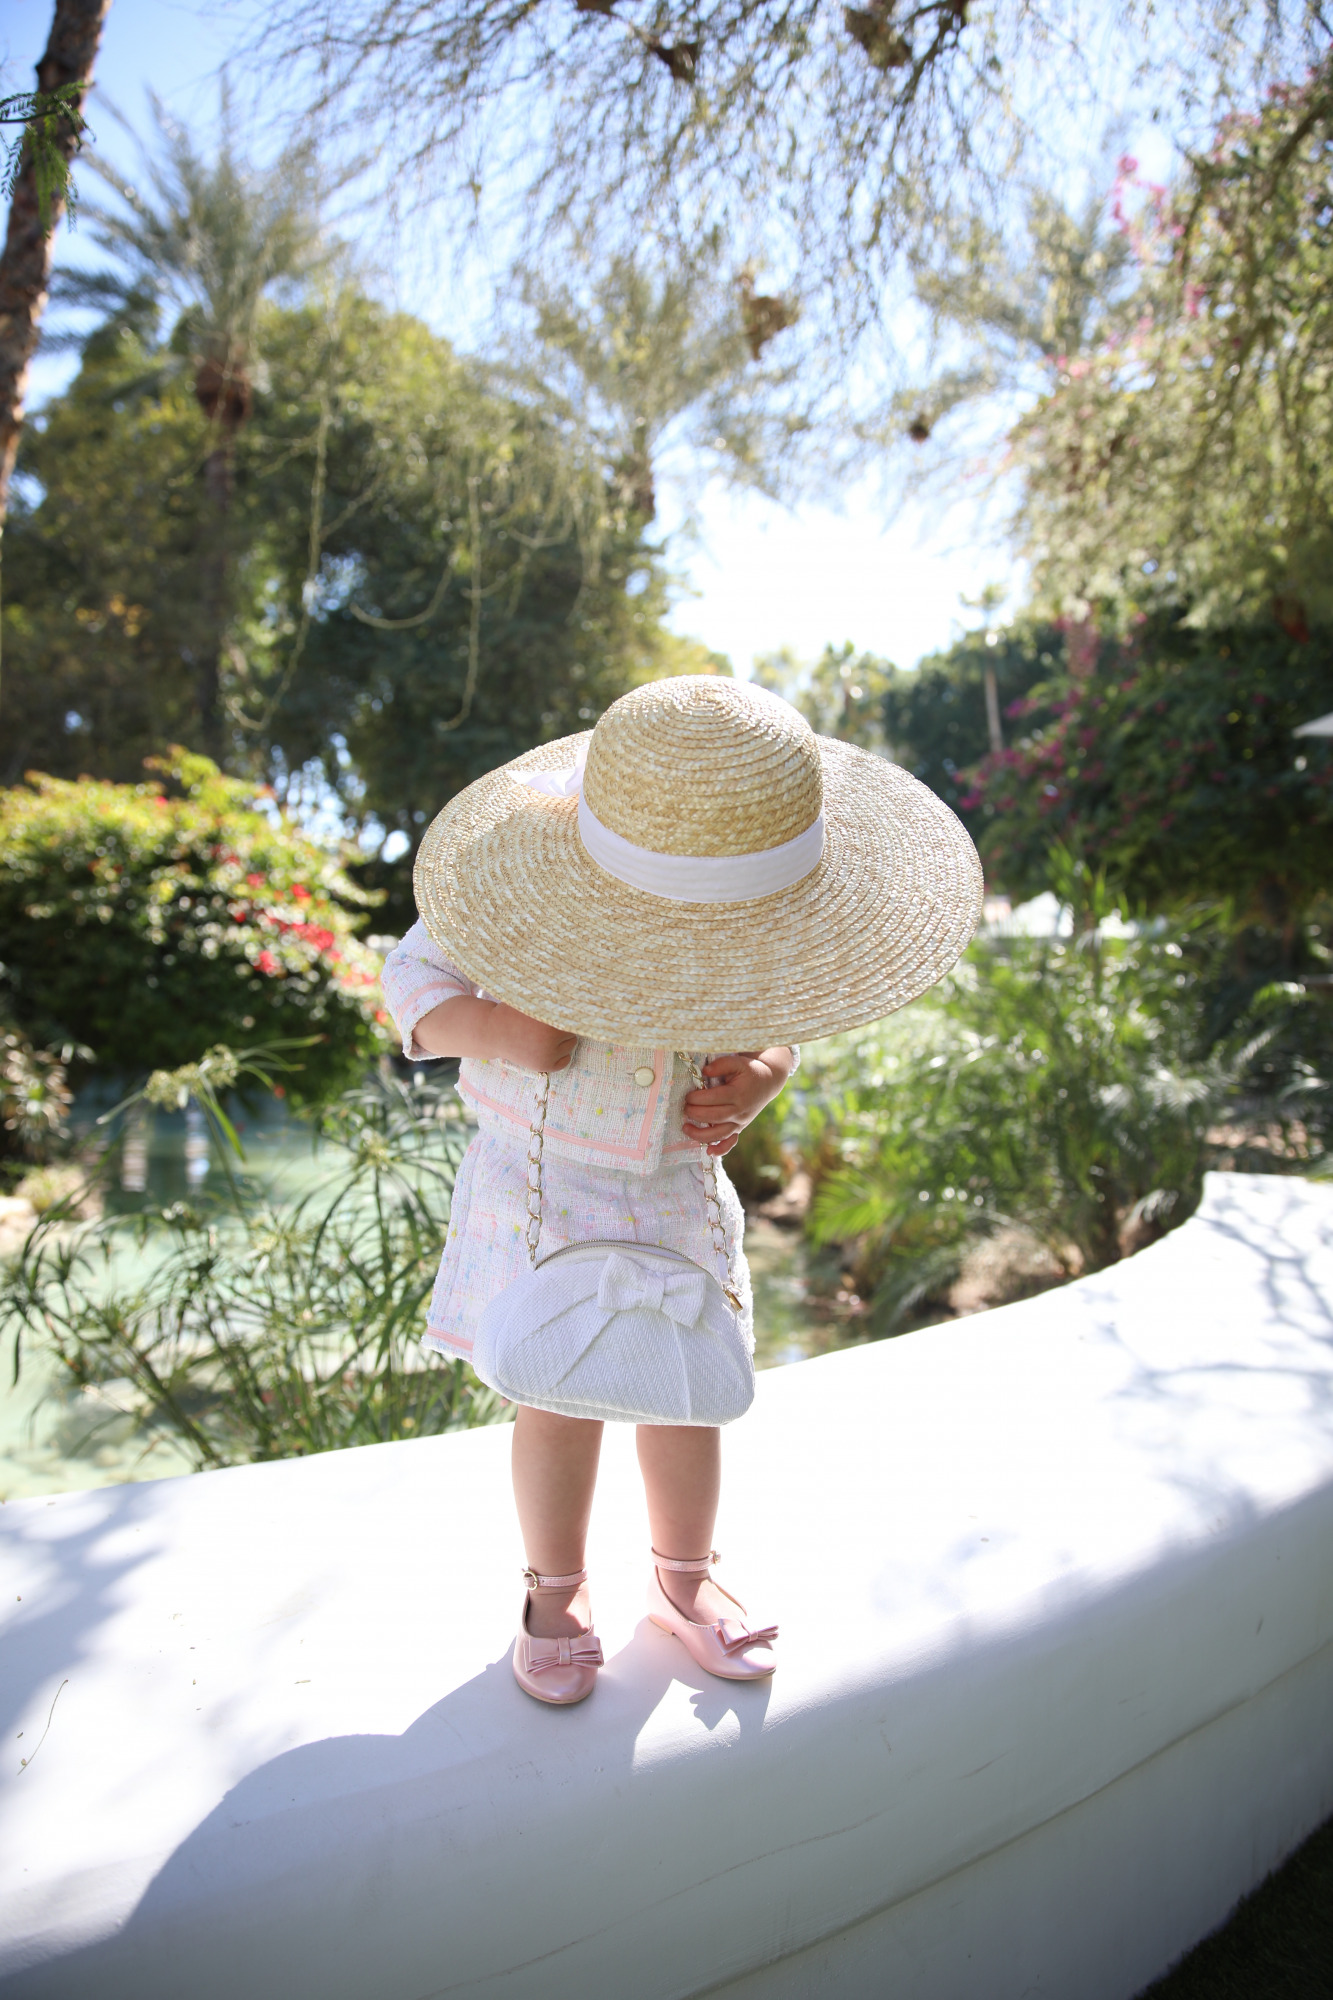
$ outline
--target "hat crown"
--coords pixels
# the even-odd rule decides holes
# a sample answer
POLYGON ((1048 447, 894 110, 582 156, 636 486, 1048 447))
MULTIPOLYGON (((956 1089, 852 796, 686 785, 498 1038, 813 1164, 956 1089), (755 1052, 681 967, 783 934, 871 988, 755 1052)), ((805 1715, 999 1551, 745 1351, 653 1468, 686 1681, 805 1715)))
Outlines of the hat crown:
POLYGON ((753 685, 712 676, 683 676, 645 684, 617 700, 597 722, 588 750, 582 795, 600 823, 636 846, 661 854, 717 857, 758 853, 796 838, 812 825, 823 807, 823 777, 817 737, 793 706, 753 685))

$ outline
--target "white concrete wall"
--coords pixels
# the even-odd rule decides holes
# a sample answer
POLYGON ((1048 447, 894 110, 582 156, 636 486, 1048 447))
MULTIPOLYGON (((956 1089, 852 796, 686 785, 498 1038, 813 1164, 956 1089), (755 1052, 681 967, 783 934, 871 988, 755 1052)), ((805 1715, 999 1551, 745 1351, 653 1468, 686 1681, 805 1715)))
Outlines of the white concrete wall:
POLYGON ((1214 1175, 1200 1216, 1131 1263, 1025 1305, 765 1375, 753 1415, 728 1435, 722 1574, 783 1625, 781 1672, 767 1689, 713 1682, 641 1617, 647 1533, 627 1433, 609 1437, 590 1558, 608 1664, 592 1701, 570 1712, 538 1708, 513 1686, 506 1655, 521 1590, 502 1431, 10 1505, 2 1510, 0 1690, 8 1760, 0 1771, 0 1988, 8 1995, 148 2000, 425 2000, 430 1996, 894 1996, 899 2000, 1130 2000, 1333 1808, 1333 1189, 1276 1179, 1214 1175))

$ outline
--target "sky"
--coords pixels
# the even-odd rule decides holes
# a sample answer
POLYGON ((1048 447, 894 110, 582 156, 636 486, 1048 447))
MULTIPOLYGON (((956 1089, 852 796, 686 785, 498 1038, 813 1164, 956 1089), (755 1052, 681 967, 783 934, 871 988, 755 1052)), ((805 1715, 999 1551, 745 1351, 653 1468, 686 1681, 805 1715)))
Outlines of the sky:
MULTIPOLYGON (((887 500, 869 484, 850 489, 840 508, 808 506, 790 510, 715 482, 695 502, 695 535, 680 532, 686 507, 667 476, 659 484, 669 564, 683 584, 670 619, 676 629, 725 654, 745 674, 755 656, 787 646, 804 659, 845 641, 909 667, 979 621, 960 601, 996 584, 1008 593, 1011 607, 1021 598, 1022 577, 1001 542, 980 532, 977 514, 966 502, 949 510, 887 500)), ((258 0, 222 6, 205 0, 112 0, 96 77, 98 92, 89 111, 97 149, 128 170, 134 161, 134 148, 105 107, 107 99, 141 131, 149 130, 148 87, 191 126, 210 123, 217 109, 217 71, 258 0)), ((5 89, 25 88, 50 26, 51 0, 0 0, 0 78, 5 89)), ((466 344, 468 328, 449 322, 449 295, 422 283, 420 272, 404 266, 387 274, 395 295, 447 335, 466 344)), ((74 364, 54 355, 36 364, 34 402, 58 388, 74 364)))

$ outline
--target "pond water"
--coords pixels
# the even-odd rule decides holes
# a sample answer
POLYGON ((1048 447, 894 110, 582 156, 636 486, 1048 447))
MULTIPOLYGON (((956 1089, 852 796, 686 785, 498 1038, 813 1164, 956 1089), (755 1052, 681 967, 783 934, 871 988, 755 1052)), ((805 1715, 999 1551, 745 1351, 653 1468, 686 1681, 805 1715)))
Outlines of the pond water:
MULTIPOLYGON (((191 1470, 189 1459, 171 1439, 158 1437, 148 1445, 116 1403, 114 1391, 81 1391, 67 1387, 56 1364, 30 1346, 23 1352, 15 1382, 12 1352, 5 1352, 0 1379, 0 1500, 168 1476, 191 1470)), ((754 1283, 757 1367, 786 1366, 862 1338, 856 1320, 810 1297, 807 1249, 801 1230, 752 1214, 747 1221, 746 1244, 754 1283)), ((193 1105, 183 1113, 153 1112, 136 1121, 123 1145, 119 1183, 108 1196, 108 1207, 127 1214, 197 1198, 226 1172, 202 1113, 193 1105)), ((271 1099, 235 1118, 246 1152, 246 1170, 277 1200, 294 1200, 320 1182, 327 1164, 309 1129, 271 1099)), ((81 1097, 74 1122, 86 1132, 115 1099, 90 1092, 81 1097)), ((128 1254, 118 1264, 118 1276, 130 1275, 136 1259, 128 1254)))

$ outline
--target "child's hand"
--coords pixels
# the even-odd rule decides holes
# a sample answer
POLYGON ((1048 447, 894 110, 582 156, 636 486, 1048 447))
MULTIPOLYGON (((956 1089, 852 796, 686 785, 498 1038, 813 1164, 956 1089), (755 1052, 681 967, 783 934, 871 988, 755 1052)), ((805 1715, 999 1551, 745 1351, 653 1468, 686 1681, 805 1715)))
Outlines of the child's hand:
POLYGON ((710 1156, 721 1157, 735 1145, 744 1127, 780 1092, 792 1070, 792 1052, 786 1047, 714 1057, 702 1068, 703 1077, 721 1079, 710 1088, 690 1092, 684 1100, 684 1132, 688 1138, 705 1147, 710 1156))
POLYGON ((495 1055, 504 1061, 531 1071, 557 1072, 567 1068, 572 1058, 577 1037, 542 1022, 498 1001, 494 1006, 491 1031, 495 1055))

